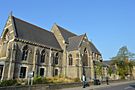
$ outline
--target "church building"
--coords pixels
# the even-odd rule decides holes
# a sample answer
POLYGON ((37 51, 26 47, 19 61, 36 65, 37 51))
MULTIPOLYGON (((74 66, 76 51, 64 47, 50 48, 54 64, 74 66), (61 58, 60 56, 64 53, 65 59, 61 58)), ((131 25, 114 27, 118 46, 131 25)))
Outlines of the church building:
POLYGON ((46 30, 42 28, 20 19, 12 15, 9 15, 1 36, 0 43, 0 80, 21 79, 27 79, 30 72, 34 72, 34 76, 49 77, 53 77, 61 75, 72 78, 81 78, 83 73, 84 74, 89 78, 93 79, 94 77, 94 70, 93 61, 97 61, 101 62, 102 57, 101 54, 91 41, 88 40, 86 33, 81 35, 76 35, 78 34, 73 33, 66 29, 56 24, 53 25, 50 31, 46 30))

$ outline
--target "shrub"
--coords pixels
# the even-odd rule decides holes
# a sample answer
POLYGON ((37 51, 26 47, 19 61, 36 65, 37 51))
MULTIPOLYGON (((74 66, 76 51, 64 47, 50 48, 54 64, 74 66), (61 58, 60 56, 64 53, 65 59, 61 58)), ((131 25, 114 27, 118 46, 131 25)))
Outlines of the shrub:
POLYGON ((80 82, 80 78, 76 78, 75 77, 74 82, 80 82))
POLYGON ((41 77, 34 77, 34 81, 33 79, 34 84, 42 84, 42 80, 43 81, 41 77))
POLYGON ((34 80, 34 84, 42 84, 55 83, 55 84, 58 83, 65 83, 78 82, 81 80, 78 78, 73 79, 69 78, 62 77, 56 76, 58 77, 52 77, 48 78, 47 76, 47 78, 39 77, 35 77, 34 80))
POLYGON ((17 85, 17 80, 5 80, 1 82, 0 83, 0 87, 6 86, 10 86, 17 85))
POLYGON ((33 79, 34 84, 43 84, 52 83, 52 79, 47 78, 43 77, 34 77, 34 81, 33 79))

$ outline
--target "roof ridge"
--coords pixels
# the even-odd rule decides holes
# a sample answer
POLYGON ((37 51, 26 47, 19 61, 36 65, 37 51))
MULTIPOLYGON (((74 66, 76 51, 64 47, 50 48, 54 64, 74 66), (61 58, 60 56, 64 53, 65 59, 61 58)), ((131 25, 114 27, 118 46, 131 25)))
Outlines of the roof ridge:
POLYGON ((20 19, 13 16, 11 17, 15 20, 13 20, 15 24, 16 29, 14 29, 18 31, 16 31, 17 33, 17 37, 15 38, 18 38, 30 41, 35 43, 39 43, 42 44, 56 48, 61 48, 54 34, 54 33, 51 32, 45 29, 30 23, 26 21, 20 19))
MULTIPOLYGON (((85 34, 81 34, 83 35, 75 36, 68 38, 68 40, 73 40, 77 39, 78 43, 77 47, 75 48, 79 48, 80 45, 82 41, 84 36, 85 36, 85 34), (78 40, 79 40, 79 41, 78 42, 78 40)), ((75 40, 75 42, 76 42, 76 41, 75 40)))
POLYGON ((69 37, 69 39, 71 39, 77 37, 84 36, 86 34, 81 34, 83 35, 72 36, 74 37, 69 37))
POLYGON ((89 41, 89 45, 90 43, 96 50, 98 54, 101 54, 99 51, 91 41, 89 41))
MULTIPOLYGON (((75 33, 71 32, 70 31, 66 29, 61 26, 59 26, 59 25, 55 23, 55 24, 59 29, 59 27, 68 32, 73 34, 77 36, 75 33)), ((60 30, 61 30, 61 29, 60 28, 60 30)))
MULTIPOLYGON (((53 34, 53 33, 47 30, 36 25, 26 21, 16 17, 12 15, 13 18, 16 19, 17 19, 23 22, 33 26, 37 28, 39 28, 40 31, 42 28, 42 31, 45 31, 53 34)), ((36 30, 36 29, 35 28, 35 30, 36 30)))

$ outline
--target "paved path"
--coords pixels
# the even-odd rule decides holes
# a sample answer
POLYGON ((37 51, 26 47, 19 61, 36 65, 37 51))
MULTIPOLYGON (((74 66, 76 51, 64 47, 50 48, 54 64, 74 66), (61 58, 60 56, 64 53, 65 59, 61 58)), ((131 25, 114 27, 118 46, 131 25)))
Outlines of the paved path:
POLYGON ((119 85, 112 86, 100 88, 93 89, 96 90, 135 90, 135 82, 133 83, 132 82, 128 83, 119 85))
POLYGON ((135 81, 124 81, 126 82, 121 82, 111 83, 108 85, 104 84, 100 85, 92 85, 88 87, 84 88, 81 87, 83 86, 71 88, 60 89, 63 90, 93 90, 99 88, 108 87, 120 85, 124 84, 133 83, 135 82, 135 81))

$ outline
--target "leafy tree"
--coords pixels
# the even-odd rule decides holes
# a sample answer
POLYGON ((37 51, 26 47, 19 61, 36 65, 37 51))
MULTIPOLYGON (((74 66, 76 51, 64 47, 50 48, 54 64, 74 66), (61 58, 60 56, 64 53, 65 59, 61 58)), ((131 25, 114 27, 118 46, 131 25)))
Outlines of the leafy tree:
POLYGON ((108 66, 108 73, 111 77, 112 72, 113 74, 113 69, 111 65, 109 68, 108 66))
POLYGON ((98 64, 96 67, 97 74, 100 76, 102 75, 102 64, 98 64))
POLYGON ((120 48, 117 55, 114 57, 112 59, 113 63, 112 61, 112 65, 117 65, 117 69, 118 73, 121 77, 122 79, 126 79, 124 78, 128 75, 132 75, 133 66, 135 65, 134 61, 135 63, 134 59, 135 61, 135 54, 130 52, 129 51, 127 47, 128 46, 124 46, 120 48))
POLYGON ((100 62, 96 61, 96 65, 95 69, 96 71, 96 75, 99 76, 97 77, 102 76, 102 69, 103 65, 102 67, 102 62, 100 62))

